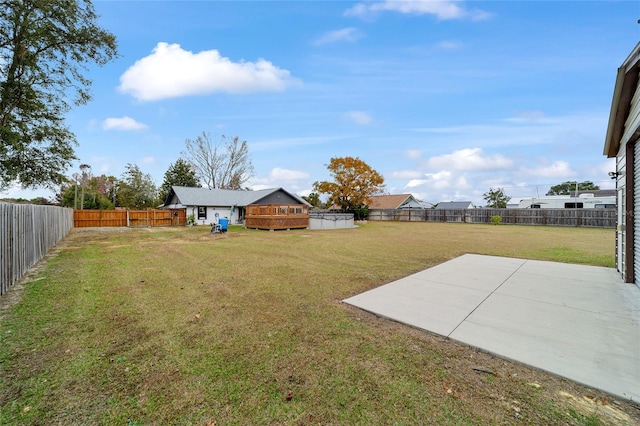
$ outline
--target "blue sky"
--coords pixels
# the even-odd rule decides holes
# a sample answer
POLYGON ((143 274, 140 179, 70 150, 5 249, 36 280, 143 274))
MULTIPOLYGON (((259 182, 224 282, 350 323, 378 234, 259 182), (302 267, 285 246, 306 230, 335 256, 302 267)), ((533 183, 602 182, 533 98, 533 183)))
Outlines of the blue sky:
MULTIPOLYGON (((185 150, 184 141, 209 131, 215 140, 222 134, 247 140, 256 173, 248 185, 255 189, 279 187, 307 196, 314 181, 330 179, 326 166, 333 156, 358 156, 384 176, 388 194, 410 193, 427 202, 469 200, 484 206, 482 195, 493 187, 502 187, 511 198, 544 195, 550 186, 568 180, 590 180, 607 189, 614 186, 606 173, 616 168, 602 153, 617 68, 640 39, 640 1, 400 1, 366 2, 307 1, 94 1, 101 25, 116 35, 121 56, 104 67, 90 68, 94 100, 69 112, 68 124, 78 137, 77 163, 70 176, 81 162, 91 165, 93 173, 121 176, 127 163, 136 164, 160 185, 167 169, 185 150)), ((14 187, 2 196, 51 196, 47 190, 22 191, 14 187)))

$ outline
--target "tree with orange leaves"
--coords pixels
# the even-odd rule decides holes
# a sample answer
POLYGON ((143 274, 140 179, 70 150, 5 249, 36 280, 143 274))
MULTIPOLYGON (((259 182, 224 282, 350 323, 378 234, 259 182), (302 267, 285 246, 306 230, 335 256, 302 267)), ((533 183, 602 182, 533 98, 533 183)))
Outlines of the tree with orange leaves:
POLYGON ((368 164, 357 157, 333 157, 327 167, 333 177, 333 181, 316 181, 314 184, 314 189, 317 193, 330 195, 326 205, 333 206, 337 206, 344 210, 356 210, 367 204, 370 196, 381 193, 384 188, 384 179, 378 172, 371 168, 368 164))

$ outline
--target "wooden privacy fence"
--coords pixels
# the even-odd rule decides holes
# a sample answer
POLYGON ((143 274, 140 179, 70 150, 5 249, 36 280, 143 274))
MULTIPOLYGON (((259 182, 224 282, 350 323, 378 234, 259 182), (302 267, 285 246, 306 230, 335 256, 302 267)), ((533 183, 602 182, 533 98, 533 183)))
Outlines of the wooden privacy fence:
POLYGON ((73 219, 74 227, 152 227, 175 226, 184 226, 186 223, 186 209, 168 209, 164 210, 75 210, 73 213, 73 219))
POLYGON ((23 204, 0 203, 0 295, 5 294, 11 285, 18 281, 32 266, 46 254, 48 250, 65 237, 73 226, 73 210, 59 207, 23 204))
POLYGON ((495 209, 481 208, 479 209, 458 209, 454 210, 442 209, 375 209, 369 210, 369 220, 376 221, 448 222, 469 223, 491 223, 491 216, 500 216, 502 224, 535 225, 558 226, 589 227, 616 228, 617 214, 616 209, 495 209))

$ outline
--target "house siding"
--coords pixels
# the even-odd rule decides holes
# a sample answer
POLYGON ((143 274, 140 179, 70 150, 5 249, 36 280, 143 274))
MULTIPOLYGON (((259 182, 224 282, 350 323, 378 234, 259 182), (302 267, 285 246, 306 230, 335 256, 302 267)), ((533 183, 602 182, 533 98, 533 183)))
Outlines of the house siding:
POLYGON ((216 213, 222 218, 228 218, 230 224, 236 224, 240 222, 239 214, 242 210, 236 207, 232 215, 231 210, 229 207, 220 206, 222 207, 216 207, 206 206, 206 219, 198 219, 198 206, 186 206, 187 215, 194 214, 196 224, 201 225, 209 225, 215 222, 215 217, 216 213))
POLYGON ((616 267, 621 274, 624 281, 640 286, 640 146, 638 142, 640 135, 640 43, 638 43, 624 62, 618 69, 617 73, 603 153, 608 157, 616 157, 617 222, 615 251, 616 257, 616 267))
POLYGON ((247 205, 282 204, 309 205, 305 201, 290 194, 285 189, 271 189, 255 191, 239 191, 183 187, 172 187, 172 193, 168 198, 168 202, 163 208, 185 208, 188 216, 194 214, 196 224, 203 225, 208 225, 215 222, 216 213, 221 218, 228 218, 230 224, 239 224, 244 222, 247 205), (198 218, 198 207, 206 208, 206 218, 198 218))

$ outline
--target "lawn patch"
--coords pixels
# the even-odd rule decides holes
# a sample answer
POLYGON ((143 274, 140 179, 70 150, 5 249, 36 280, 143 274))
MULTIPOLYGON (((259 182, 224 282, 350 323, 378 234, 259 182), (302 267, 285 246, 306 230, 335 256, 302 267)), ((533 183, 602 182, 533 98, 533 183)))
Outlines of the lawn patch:
MULTIPOLYGON (((558 395, 558 389, 580 396, 588 391, 574 383, 487 355, 454 342, 385 320, 339 303, 343 299, 435 265, 467 252, 558 261, 569 258, 606 267, 613 263, 615 230, 450 224, 370 222, 356 230, 268 232, 232 228, 224 235, 210 235, 208 227, 173 229, 129 229, 122 231, 74 230, 25 288, 20 302, 8 309, 0 323, 0 416, 5 424, 462 424, 501 424, 514 422, 514 400, 524 421, 534 425, 569 422, 568 407, 588 418, 593 415, 558 395), (490 379, 478 367, 493 372, 490 379)), ((620 402, 620 407, 633 414, 631 407, 620 402)), ((597 414, 603 424, 616 424, 597 414)))

